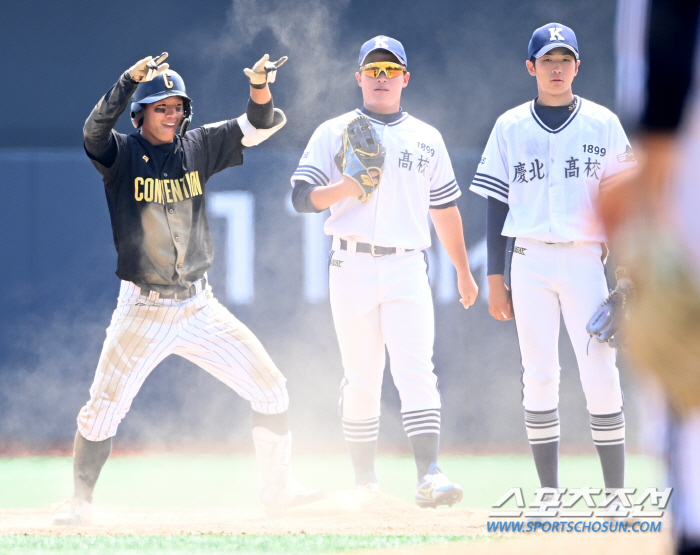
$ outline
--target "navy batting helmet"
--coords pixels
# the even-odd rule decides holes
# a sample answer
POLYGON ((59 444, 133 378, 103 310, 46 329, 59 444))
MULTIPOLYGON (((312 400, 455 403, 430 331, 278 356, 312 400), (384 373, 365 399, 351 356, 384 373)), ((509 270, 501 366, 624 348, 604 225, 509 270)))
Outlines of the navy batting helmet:
POLYGON ((183 133, 191 121, 192 113, 191 100, 187 95, 184 82, 180 75, 174 71, 170 70, 164 72, 150 81, 140 83, 135 92, 132 98, 131 111, 131 119, 140 127, 144 116, 140 113, 144 110, 142 105, 154 103, 169 97, 176 96, 183 98, 183 117, 181 134, 183 133))

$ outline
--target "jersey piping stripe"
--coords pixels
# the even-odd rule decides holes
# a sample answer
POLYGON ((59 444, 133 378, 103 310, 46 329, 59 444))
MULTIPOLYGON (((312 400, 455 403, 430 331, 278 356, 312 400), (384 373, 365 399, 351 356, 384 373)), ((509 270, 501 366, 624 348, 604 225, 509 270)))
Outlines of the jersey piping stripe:
POLYGON ((319 169, 309 165, 305 165, 303 166, 299 166, 292 176, 292 180, 296 177, 306 180, 305 178, 309 178, 315 184, 319 186, 326 186, 331 180, 319 169))
POLYGON ((456 182, 456 179, 453 179, 452 181, 441 187, 430 192, 431 196, 442 193, 446 190, 450 189, 454 189, 458 188, 458 186, 456 182))
POLYGON ((316 186, 324 186, 329 183, 321 180, 315 175, 309 172, 295 172, 292 177, 292 181, 301 181, 308 182, 316 186))
POLYGON ((329 179, 323 171, 316 167, 312 165, 300 165, 295 173, 302 171, 303 172, 310 172, 315 175, 320 179, 327 181, 329 181, 329 179))
POLYGON ((538 124, 542 128, 549 133, 556 134, 560 132, 566 128, 573 120, 580 110, 583 102, 581 98, 577 96, 575 96, 577 103, 576 108, 567 120, 558 128, 554 130, 546 126, 540 119, 537 115, 534 108, 535 104, 535 100, 532 100, 530 106, 530 112, 533 117, 538 124))
POLYGON ((492 196, 508 204, 508 193, 504 194, 501 190, 495 188, 488 185, 482 185, 473 183, 470 188, 473 191, 481 194, 480 190, 484 191, 484 196, 492 196))
POLYGON ((458 185, 454 179, 453 181, 442 187, 430 193, 430 204, 440 204, 444 203, 445 199, 453 200, 461 196, 461 191, 458 185))
POLYGON ((432 194, 429 201, 433 202, 443 200, 447 198, 452 197, 456 198, 461 195, 461 191, 457 186, 455 188, 442 194, 433 196, 432 194))
POLYGON ((509 190, 509 184, 505 183, 502 181, 490 175, 477 172, 472 182, 477 184, 484 183, 488 183, 497 188, 502 189, 506 194, 509 190))
POLYGON ((506 196, 509 194, 509 187, 504 187, 497 183, 492 181, 475 177, 472 183, 475 186, 484 188, 506 196))
POLYGON ((362 116, 366 117, 374 123, 381 125, 390 126, 394 126, 399 124, 406 120, 409 116, 408 112, 404 112, 402 117, 395 121, 390 123, 386 123, 371 117, 366 114, 359 109, 355 109, 355 113, 362 116))

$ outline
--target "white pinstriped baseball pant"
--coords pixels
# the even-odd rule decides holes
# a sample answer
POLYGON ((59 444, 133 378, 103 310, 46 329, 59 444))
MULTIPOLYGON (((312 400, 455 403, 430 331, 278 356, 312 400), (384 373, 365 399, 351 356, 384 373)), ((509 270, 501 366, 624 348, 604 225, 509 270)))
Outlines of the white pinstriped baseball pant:
POLYGON ((140 287, 122 280, 117 307, 114 312, 101 353, 94 381, 90 389, 90 400, 81 410, 77 418, 79 433, 89 441, 101 441, 115 435, 119 424, 128 411, 134 398, 149 374, 168 355, 177 354, 201 367, 249 401, 253 410, 265 414, 278 414, 287 410, 289 402, 285 379, 254 334, 215 299, 209 286, 191 298, 181 301, 166 299, 152 301, 140 294, 140 287))

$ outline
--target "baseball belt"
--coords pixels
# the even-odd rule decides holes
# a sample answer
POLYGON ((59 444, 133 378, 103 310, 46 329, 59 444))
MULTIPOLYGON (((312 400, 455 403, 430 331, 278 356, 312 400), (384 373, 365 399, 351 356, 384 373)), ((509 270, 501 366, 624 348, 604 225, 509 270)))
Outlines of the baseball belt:
POLYGON ((172 292, 161 292, 145 287, 140 286, 140 294, 149 298, 149 300, 155 301, 161 299, 185 300, 195 296, 206 288, 207 281, 205 276, 199 280, 195 281, 188 289, 172 292))
MULTIPOLYGON (((378 257, 389 255, 396 254, 397 250, 395 247, 385 247, 373 245, 366 243, 357 242, 356 247, 356 252, 361 253, 367 253, 373 256, 378 257)), ((347 250, 347 241, 341 238, 340 241, 340 250, 347 250)), ((405 252, 410 252, 415 249, 405 249, 405 252)))

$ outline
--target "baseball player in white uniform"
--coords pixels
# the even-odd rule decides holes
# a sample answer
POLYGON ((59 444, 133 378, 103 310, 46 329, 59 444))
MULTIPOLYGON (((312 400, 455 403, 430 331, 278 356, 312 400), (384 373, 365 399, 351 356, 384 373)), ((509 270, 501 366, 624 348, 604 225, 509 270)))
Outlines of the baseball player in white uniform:
POLYGON ((454 201, 461 195, 443 139, 436 129, 404 112, 400 106, 401 92, 409 83, 406 54, 399 40, 380 35, 362 45, 356 78, 363 94, 363 107, 322 123, 313 134, 292 177, 293 203, 298 212, 319 212, 330 207, 330 215, 325 224, 325 233, 333 237, 329 263, 331 305, 344 368, 339 407, 345 437, 354 468, 357 488, 378 489, 374 465, 379 425, 381 385, 385 363, 385 347, 389 352, 392 376, 400 394, 404 426, 415 456, 418 478, 416 501, 420 506, 450 505, 462 499, 462 488, 450 482, 437 465, 441 401, 432 361, 434 337, 434 316, 424 251, 431 243, 428 213, 439 238, 457 269, 459 290, 465 309, 474 303, 478 290, 468 265, 460 213, 454 201), (362 201, 363 188, 334 161, 342 146, 341 136, 349 123, 359 117, 367 118, 386 153, 381 179, 374 192, 362 201))
POLYGON ((600 456, 606 488, 616 489, 624 486, 624 451, 625 429, 623 406, 615 349, 590 339, 585 325, 609 293, 603 266, 607 255, 604 232, 593 207, 600 191, 635 165, 633 153, 617 117, 604 107, 574 95, 571 87, 579 67, 579 51, 574 31, 560 23, 552 23, 535 30, 529 43, 527 69, 537 80, 538 98, 508 111, 498 119, 488 141, 470 189, 488 199, 487 228, 489 313, 498 320, 515 319, 522 360, 523 401, 527 434, 542 487, 559 488, 558 457, 560 430, 558 411, 559 364, 558 341, 561 314, 573 345, 590 416, 592 438, 600 456), (509 290, 503 277, 508 237, 513 243, 509 290))
POLYGON ((175 353, 197 364, 251 403, 254 441, 258 459, 261 501, 272 510, 317 499, 320 494, 295 486, 290 477, 291 436, 286 415, 289 403, 286 380, 253 333, 214 298, 205 274, 213 260, 213 247, 208 228, 204 201, 207 181, 215 172, 243 163, 242 150, 258 144, 283 126, 287 118, 274 106, 268 84, 286 57, 273 64, 266 54, 253 68, 244 70, 252 85, 246 115, 186 131, 193 110, 182 78, 163 63, 166 53, 155 59, 145 58, 123 73, 115 85, 99 101, 84 124, 85 151, 103 178, 118 257, 116 274, 122 279, 118 300, 100 356, 89 399, 78 415, 74 449, 74 496, 59 507, 53 518, 55 525, 89 525, 93 492, 98 476, 111 451, 112 438, 147 376, 167 356, 175 353), (112 129, 131 101, 131 119, 137 131, 127 136, 112 129))

